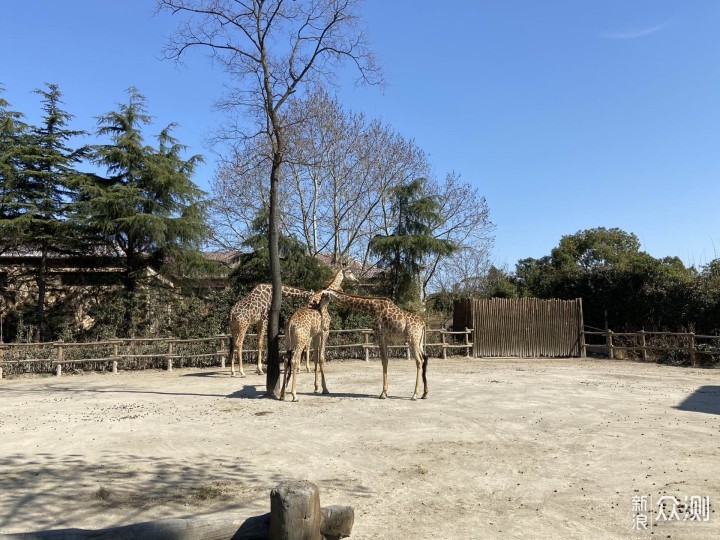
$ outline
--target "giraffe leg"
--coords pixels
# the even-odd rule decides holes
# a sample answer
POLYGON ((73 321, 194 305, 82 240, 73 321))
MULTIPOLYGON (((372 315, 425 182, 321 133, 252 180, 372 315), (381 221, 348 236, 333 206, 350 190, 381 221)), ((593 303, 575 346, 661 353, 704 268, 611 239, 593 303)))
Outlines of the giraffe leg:
POLYGON ((324 367, 325 359, 324 354, 326 338, 324 332, 320 334, 315 357, 315 393, 320 393, 320 387, 318 383, 319 374, 322 386, 322 394, 329 394, 329 391, 327 387, 324 372, 324 367))
POLYGON ((324 373, 325 361, 325 346, 327 342, 329 331, 322 333, 321 338, 322 340, 319 349, 319 355, 318 355, 320 371, 322 385, 323 389, 322 394, 329 394, 324 373))
POLYGON ((310 346, 306 349, 305 354, 305 361, 306 373, 310 373, 310 356, 312 343, 311 339, 310 346))
POLYGON ((425 380, 425 392, 422 398, 426 398, 427 392, 427 388, 425 374, 426 365, 423 367, 423 360, 419 344, 415 339, 411 339, 409 344, 412 353, 415 358, 417 371, 416 374, 416 383, 414 392, 410 400, 416 400, 420 390, 421 370, 423 380, 425 380))
POLYGON ((237 332, 235 323, 231 313, 230 322, 230 336, 228 344, 229 346, 229 357, 231 372, 231 377, 235 376, 234 362, 236 343, 235 341, 237 332))
POLYGON ((236 336, 231 334, 229 342, 229 355, 231 371, 231 377, 235 377, 235 369, 234 365, 235 359, 236 341, 236 336))
POLYGON ((265 374, 262 368, 262 357, 263 345, 265 340, 265 336, 268 322, 267 318, 263 318, 258 324, 257 333, 258 356, 257 363, 257 368, 256 370, 257 374, 261 375, 265 374))
POLYGON ((319 378, 320 356, 320 347, 316 346, 315 356, 314 361, 314 375, 315 373, 314 382, 314 392, 319 394, 319 378))
POLYGON ((387 398, 388 384, 387 367, 388 369, 388 350, 387 345, 384 338, 380 337, 380 351, 382 363, 383 371, 383 388, 379 398, 383 399, 387 398))
POLYGON ((281 389, 280 400, 284 400, 288 381, 289 371, 291 364, 291 358, 295 351, 287 351, 287 352, 284 358, 284 368, 283 381, 281 389))
MULTIPOLYGON (((300 349, 300 353, 301 354, 297 355, 297 348, 293 355, 291 364, 292 376, 291 390, 292 400, 294 402, 298 401, 296 394, 296 384, 297 376, 299 372, 299 365, 303 349, 300 349)), ((309 345, 305 347, 309 349, 309 345)))
POLYGON ((231 376, 235 377, 235 372, 233 366, 233 360, 236 354, 237 357, 239 370, 240 372, 240 377, 245 377, 242 362, 242 355, 245 336, 247 331, 248 325, 243 324, 238 327, 236 336, 235 337, 234 353, 231 359, 231 376))

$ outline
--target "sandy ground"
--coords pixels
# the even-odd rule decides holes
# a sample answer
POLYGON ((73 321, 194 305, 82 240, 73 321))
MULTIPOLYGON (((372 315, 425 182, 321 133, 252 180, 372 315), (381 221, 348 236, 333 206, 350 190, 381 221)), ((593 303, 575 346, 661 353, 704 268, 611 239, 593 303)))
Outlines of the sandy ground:
POLYGON ((0 380, 0 533, 71 527, 98 528, 168 517, 204 516, 232 511, 245 518, 269 510, 269 490, 283 479, 308 479, 319 485, 322 504, 352 504, 357 511, 353 539, 444 538, 717 538, 720 534, 720 515, 713 510, 720 502, 720 372, 603 360, 456 359, 430 360, 430 399, 411 403, 415 364, 402 360, 390 361, 390 399, 378 400, 382 371, 379 362, 352 361, 328 363, 329 396, 312 395, 312 375, 300 374, 298 403, 261 399, 265 377, 230 378, 228 370, 174 370, 6 379, 0 380), (647 496, 649 523, 654 524, 657 499, 663 495, 711 497, 709 522, 661 521, 646 531, 633 531, 633 497, 647 496))

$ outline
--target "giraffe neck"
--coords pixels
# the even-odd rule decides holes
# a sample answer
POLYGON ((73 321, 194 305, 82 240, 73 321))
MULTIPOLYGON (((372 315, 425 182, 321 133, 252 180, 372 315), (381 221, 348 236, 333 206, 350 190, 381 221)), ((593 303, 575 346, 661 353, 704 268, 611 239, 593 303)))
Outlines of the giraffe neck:
POLYGON ((334 277, 326 287, 326 289, 341 290, 341 286, 343 281, 344 275, 342 268, 336 274, 334 277))
POLYGON ((282 295, 289 297, 302 297, 306 298, 311 296, 314 294, 313 291, 309 291, 302 289, 297 288, 283 285, 282 288, 282 295))
POLYGON ((366 311, 370 311, 374 312, 381 308, 386 302, 392 302, 388 299, 380 297, 364 297, 351 295, 336 291, 332 294, 340 301, 353 307, 366 311))

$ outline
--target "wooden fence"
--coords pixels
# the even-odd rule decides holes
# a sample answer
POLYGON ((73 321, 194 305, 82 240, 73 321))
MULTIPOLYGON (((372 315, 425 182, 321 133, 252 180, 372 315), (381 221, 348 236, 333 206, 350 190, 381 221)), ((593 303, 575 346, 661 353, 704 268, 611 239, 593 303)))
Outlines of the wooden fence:
POLYGON ((497 298, 485 299, 467 299, 455 300, 453 322, 455 328, 474 328, 473 337, 473 355, 477 357, 581 357, 583 340, 582 300, 547 300, 532 298, 506 299, 497 298))
MULTIPOLYGON (((98 342, 78 343, 52 342, 42 343, 0 344, 0 378, 3 378, 3 368, 9 372, 54 372, 59 377, 66 365, 85 365, 90 370, 111 370, 115 374, 119 368, 129 369, 162 368, 172 370, 174 366, 219 366, 224 369, 228 353, 229 335, 218 335, 210 338, 186 339, 162 338, 116 339, 98 342), (7 366, 14 367, 10 371, 7 366)), ((363 328, 348 330, 331 330, 326 350, 327 359, 364 357, 365 361, 378 354, 378 347, 374 342, 371 329, 363 328)), ((454 332, 441 329, 428 329, 428 335, 439 334, 440 342, 426 342, 426 351, 432 355, 447 357, 448 351, 463 350, 468 357, 473 345, 470 339, 472 328, 454 332)), ((409 360, 411 354, 407 345, 390 345, 390 352, 402 355, 402 348, 409 360)), ((245 362, 256 358, 257 349, 255 344, 255 348, 243 348, 245 362)), ((246 344, 257 338, 256 334, 247 334, 246 344)))
POLYGON ((622 332, 585 330, 582 346, 583 357, 586 351, 598 351, 612 359, 616 357, 616 351, 622 351, 639 352, 639 358, 645 361, 649 361, 649 354, 656 353, 680 352, 686 355, 691 365, 697 365, 698 356, 720 356, 720 336, 696 334, 691 332, 666 332, 654 331, 622 332), (588 338, 593 339, 593 335, 599 339, 599 343, 587 343, 588 338))

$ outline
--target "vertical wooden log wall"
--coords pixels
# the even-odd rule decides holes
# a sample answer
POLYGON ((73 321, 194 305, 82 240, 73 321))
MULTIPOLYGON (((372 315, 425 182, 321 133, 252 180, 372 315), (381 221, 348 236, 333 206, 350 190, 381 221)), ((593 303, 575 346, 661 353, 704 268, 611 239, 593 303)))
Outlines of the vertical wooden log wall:
POLYGON ((582 355, 583 334, 582 305, 581 300, 547 300, 532 298, 509 299, 493 298, 491 299, 462 299, 455 302, 453 322, 455 328, 470 327, 474 329, 473 344, 473 356, 520 357, 565 357, 582 355))

